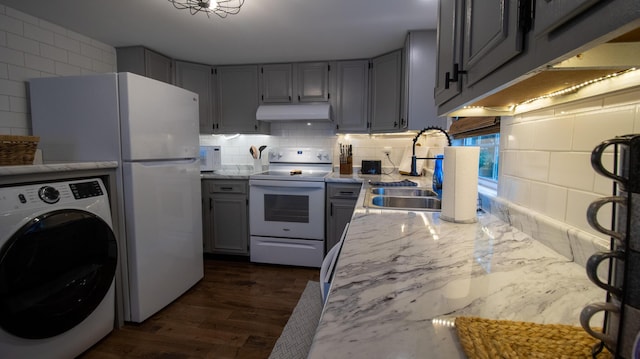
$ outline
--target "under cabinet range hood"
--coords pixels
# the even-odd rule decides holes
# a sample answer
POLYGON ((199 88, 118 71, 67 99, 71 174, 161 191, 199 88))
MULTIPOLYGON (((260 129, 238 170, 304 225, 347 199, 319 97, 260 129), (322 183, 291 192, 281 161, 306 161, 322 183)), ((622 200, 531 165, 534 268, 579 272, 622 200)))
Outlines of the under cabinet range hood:
POLYGON ((301 104, 279 105, 263 105, 259 106, 256 112, 256 119, 260 121, 331 121, 330 112, 330 104, 301 104))

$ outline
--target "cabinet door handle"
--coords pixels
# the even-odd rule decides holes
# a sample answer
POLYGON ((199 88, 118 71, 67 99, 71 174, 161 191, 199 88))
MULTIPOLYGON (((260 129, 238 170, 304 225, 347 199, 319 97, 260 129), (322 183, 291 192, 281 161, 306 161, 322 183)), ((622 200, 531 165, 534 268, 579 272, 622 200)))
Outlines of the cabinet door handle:
POLYGON ((354 195, 354 192, 352 191, 340 191, 340 194, 343 195, 354 195))
POLYGON ((330 216, 333 216, 333 203, 331 203, 330 206, 330 216))
POLYGON ((459 69, 459 64, 455 63, 454 65, 453 63, 453 76, 450 76, 450 72, 446 72, 445 75, 445 89, 448 89, 450 85, 450 82, 458 82, 460 75, 468 73, 465 71, 463 71, 459 69))
POLYGON ((212 198, 209 198, 209 209, 211 212, 212 208, 212 198))
POLYGON ((233 190, 233 187, 220 187, 221 190, 225 191, 229 191, 233 190))

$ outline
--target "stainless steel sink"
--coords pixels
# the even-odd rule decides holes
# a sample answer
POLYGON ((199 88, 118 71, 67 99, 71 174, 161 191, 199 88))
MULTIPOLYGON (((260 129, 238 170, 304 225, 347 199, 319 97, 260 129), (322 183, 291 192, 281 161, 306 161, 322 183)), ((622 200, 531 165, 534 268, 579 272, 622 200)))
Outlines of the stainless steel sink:
POLYGON ((441 211, 441 203, 435 192, 430 189, 422 187, 373 187, 366 193, 365 202, 365 207, 376 208, 401 209, 410 210, 437 211, 441 211))
POLYGON ((430 189, 417 187, 415 188, 405 188, 407 187, 400 188, 394 187, 390 188, 380 187, 375 187, 370 189, 371 193, 376 195, 395 196, 406 196, 429 197, 435 197, 438 195, 430 189))
POLYGON ((441 201, 436 197, 422 197, 412 196, 408 197, 390 196, 372 196, 369 202, 370 207, 392 208, 397 209, 426 210, 435 211, 440 211, 441 207, 441 201))

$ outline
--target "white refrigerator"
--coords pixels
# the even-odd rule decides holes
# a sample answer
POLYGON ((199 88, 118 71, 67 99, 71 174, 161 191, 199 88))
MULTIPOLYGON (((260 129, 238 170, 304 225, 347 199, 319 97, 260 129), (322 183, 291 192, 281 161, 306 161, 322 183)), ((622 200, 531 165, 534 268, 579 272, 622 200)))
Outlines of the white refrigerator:
POLYGON ((33 135, 39 136, 44 163, 98 161, 119 161, 116 178, 119 210, 122 307, 125 321, 141 322, 176 299, 203 277, 203 259, 199 147, 198 94, 158 81, 130 73, 110 73, 95 75, 31 79, 30 90, 33 135))

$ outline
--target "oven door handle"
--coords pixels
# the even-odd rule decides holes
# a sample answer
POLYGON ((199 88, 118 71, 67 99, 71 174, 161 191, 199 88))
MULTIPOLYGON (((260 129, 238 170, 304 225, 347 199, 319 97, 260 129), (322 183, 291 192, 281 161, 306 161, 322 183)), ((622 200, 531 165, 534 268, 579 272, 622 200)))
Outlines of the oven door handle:
POLYGON ((288 188, 313 188, 324 189, 325 185, 324 182, 302 181, 292 181, 286 180, 282 181, 272 180, 250 180, 249 185, 255 187, 265 187, 288 188))

